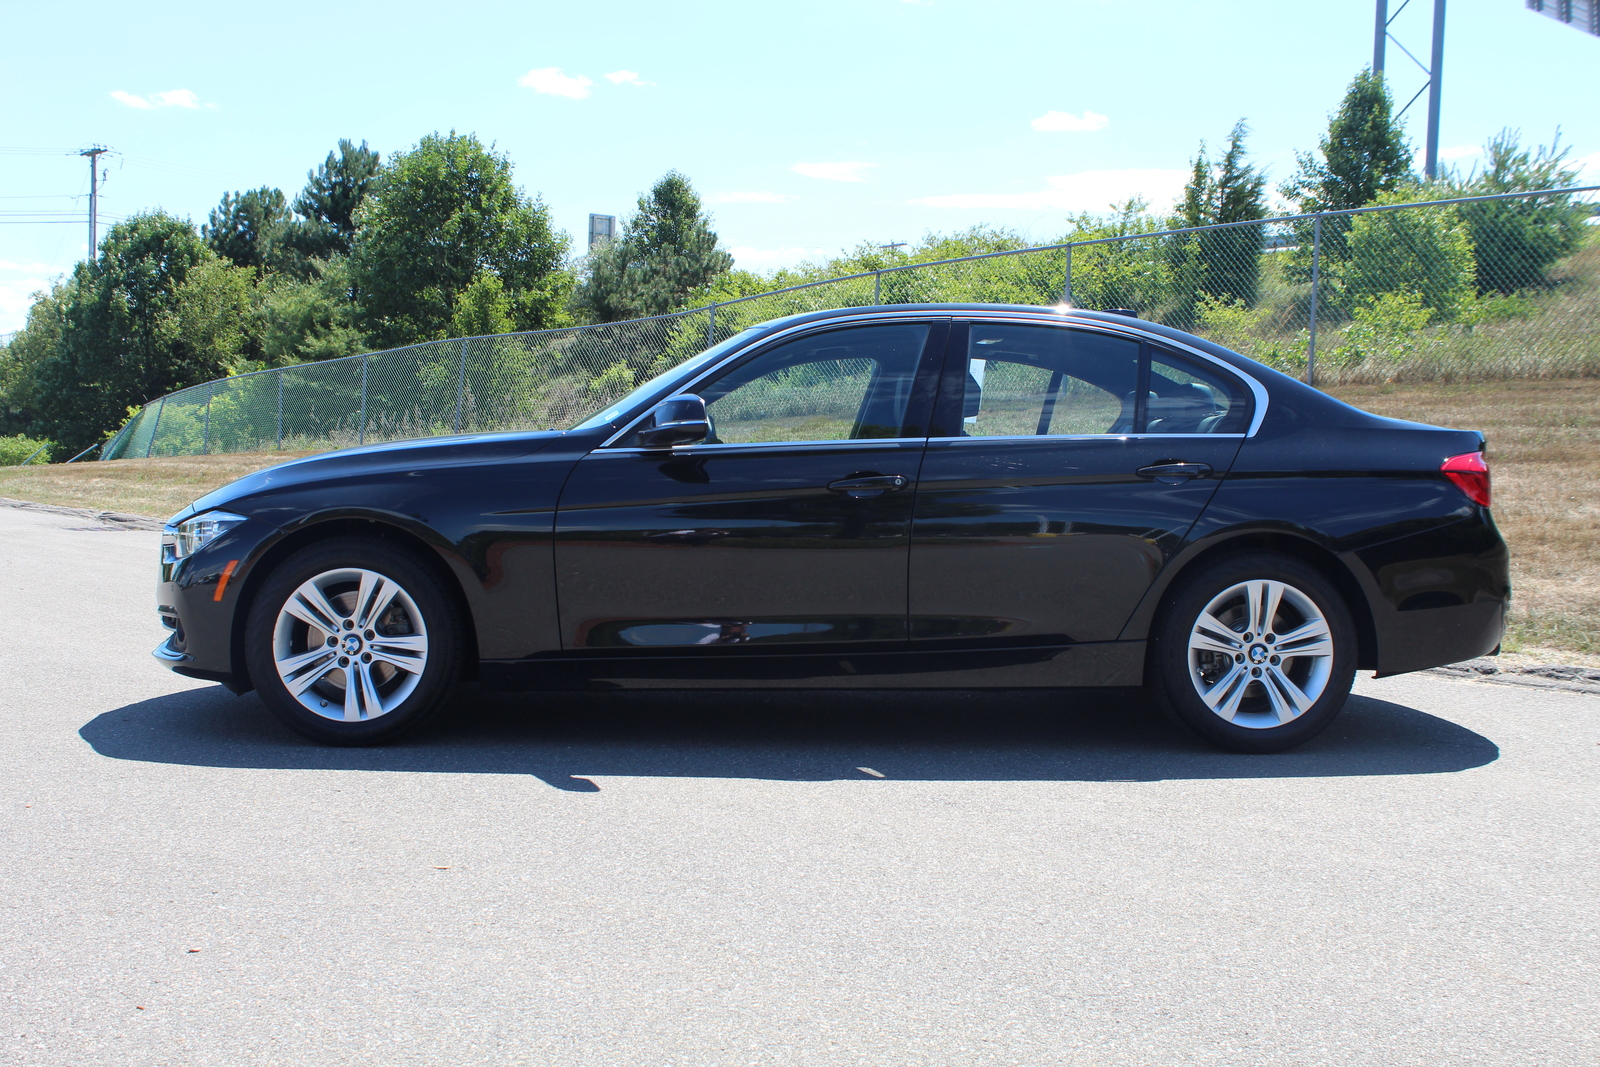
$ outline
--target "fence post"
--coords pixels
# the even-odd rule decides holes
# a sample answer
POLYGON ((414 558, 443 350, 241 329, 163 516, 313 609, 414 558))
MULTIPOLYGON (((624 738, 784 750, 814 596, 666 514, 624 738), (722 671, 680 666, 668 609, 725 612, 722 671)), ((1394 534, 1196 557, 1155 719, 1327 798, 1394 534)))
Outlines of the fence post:
POLYGON ((209 455, 209 432, 212 401, 215 389, 215 380, 208 384, 208 390, 204 421, 202 455, 209 455))
POLYGON ((359 422, 358 444, 364 445, 368 386, 368 369, 369 355, 363 355, 361 365, 361 392, 359 422))
POLYGON ((277 383, 277 421, 276 448, 281 450, 283 442, 284 408, 284 391, 283 372, 280 368, 275 374, 277 383))
POLYGON ((153 448, 157 435, 166 397, 162 396, 158 401, 157 413, 153 424, 151 434, 147 446, 146 458, 149 458, 153 453, 153 448))
POLYGON ((460 343, 458 374, 458 383, 453 432, 461 433, 464 399, 464 388, 465 366, 467 355, 467 339, 463 338, 460 343))
POLYGON ((881 305, 881 281, 882 273, 881 270, 874 273, 874 305, 881 305))
POLYGON ((1070 306, 1072 301, 1072 256, 1073 244, 1069 242, 1065 247, 1065 275, 1062 293, 1062 303, 1070 306))
POLYGON ((709 306, 709 311, 706 343, 708 348, 715 344, 714 334, 715 330, 715 315, 718 304, 714 303, 709 306))
POLYGON ((1309 309, 1309 331, 1307 357, 1306 380, 1308 385, 1315 385, 1315 368, 1317 327, 1320 293, 1320 248, 1323 216, 1319 213, 1313 220, 1312 288, 1309 309))

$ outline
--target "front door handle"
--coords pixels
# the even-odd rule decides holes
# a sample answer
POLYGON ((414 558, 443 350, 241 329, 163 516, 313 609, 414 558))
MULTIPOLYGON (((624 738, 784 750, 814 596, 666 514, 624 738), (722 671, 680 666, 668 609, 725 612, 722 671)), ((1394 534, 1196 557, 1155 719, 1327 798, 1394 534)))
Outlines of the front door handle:
POLYGON ((1179 484, 1190 479, 1208 476, 1214 471, 1210 465, 1204 463, 1177 461, 1167 461, 1139 468, 1136 472, 1138 476, 1157 480, 1166 484, 1179 484))
POLYGON ((831 491, 859 499, 876 497, 886 492, 904 489, 910 481, 906 476, 900 475, 863 474, 855 475, 827 483, 826 488, 831 491))

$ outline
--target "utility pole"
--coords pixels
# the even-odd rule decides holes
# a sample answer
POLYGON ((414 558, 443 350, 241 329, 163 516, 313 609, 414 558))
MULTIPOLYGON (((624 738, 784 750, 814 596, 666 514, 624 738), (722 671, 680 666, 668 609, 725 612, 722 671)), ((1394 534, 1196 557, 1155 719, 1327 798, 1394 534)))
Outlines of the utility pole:
POLYGON ((1425 155, 1425 174, 1431 180, 1437 177, 1441 96, 1442 63, 1446 0, 1434 0, 1428 115, 1425 155))
POLYGON ((98 162, 99 156, 109 151, 106 147, 98 144, 81 151, 79 155, 89 158, 90 176, 88 225, 89 244, 88 249, 88 258, 91 263, 97 258, 97 217, 99 173, 98 162))
POLYGON ((1375 31, 1374 35, 1373 58, 1371 68, 1374 75, 1382 76, 1385 65, 1385 54, 1389 20, 1387 11, 1388 5, 1386 0, 1376 0, 1375 31))

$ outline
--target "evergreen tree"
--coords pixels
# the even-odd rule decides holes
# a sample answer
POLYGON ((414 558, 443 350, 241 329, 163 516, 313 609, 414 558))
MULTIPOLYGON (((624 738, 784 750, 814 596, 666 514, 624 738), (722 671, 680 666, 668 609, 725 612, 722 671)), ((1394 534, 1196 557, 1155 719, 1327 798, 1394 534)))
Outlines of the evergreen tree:
POLYGON ((626 223, 621 235, 592 252, 586 265, 586 276, 575 294, 575 302, 592 321, 605 322, 666 313, 683 306, 692 293, 708 285, 732 267, 732 256, 722 250, 689 180, 677 171, 669 172, 638 200, 637 211, 626 223))
POLYGON ((516 328, 526 330, 558 325, 571 278, 562 268, 568 240, 551 229, 548 211, 541 200, 525 197, 513 184, 510 162, 472 136, 452 133, 425 136, 412 151, 393 156, 381 171, 362 206, 350 260, 350 279, 356 300, 356 324, 377 346, 390 347, 448 336, 459 296, 485 271, 497 276, 509 299, 516 328))
POLYGON ((277 188, 262 187, 250 191, 224 194, 219 206, 210 212, 208 222, 201 228, 201 235, 212 250, 235 265, 262 273, 273 263, 286 227, 292 218, 283 193, 277 188))
MULTIPOLYGON (((1180 304, 1169 317, 1174 325, 1191 326, 1196 299, 1206 297, 1232 304, 1254 305, 1259 290, 1260 260, 1265 234, 1263 226, 1237 226, 1178 236, 1169 243, 1169 257, 1180 304)), ((1220 164, 1210 163, 1203 141, 1192 165, 1191 175, 1171 228, 1202 227, 1223 223, 1253 222, 1267 217, 1264 173, 1247 162, 1244 141, 1249 129, 1242 119, 1230 131, 1227 149, 1220 164)))
POLYGON ((338 141, 338 154, 330 152, 318 171, 308 173, 306 186, 293 203, 293 210, 306 220, 294 237, 295 246, 309 256, 326 259, 332 255, 349 253, 357 225, 355 217, 380 169, 380 154, 369 148, 364 140, 358 148, 348 138, 338 141))
MULTIPOLYGON (((1297 153, 1298 167, 1294 176, 1279 189, 1304 214, 1362 207, 1415 181, 1411 166, 1412 154, 1399 121, 1393 115, 1392 100, 1381 75, 1363 69, 1351 83, 1322 140, 1317 154, 1297 153)), ((1334 262, 1347 258, 1347 236, 1351 224, 1349 216, 1339 216, 1324 222, 1322 254, 1334 262)), ((1307 223, 1296 226, 1302 252, 1296 257, 1296 274, 1309 276, 1312 225, 1307 223)))

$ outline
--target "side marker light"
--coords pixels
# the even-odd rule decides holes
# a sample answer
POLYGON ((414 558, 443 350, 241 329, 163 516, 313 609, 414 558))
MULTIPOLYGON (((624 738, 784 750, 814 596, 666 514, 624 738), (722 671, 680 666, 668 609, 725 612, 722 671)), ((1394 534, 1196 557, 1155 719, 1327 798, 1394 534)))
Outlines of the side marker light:
POLYGON ((228 583, 239 561, 235 559, 228 562, 221 573, 213 598, 214 602, 220 602, 223 597, 228 583))

